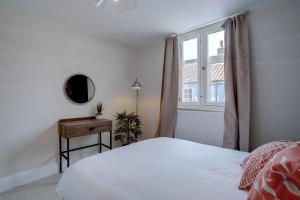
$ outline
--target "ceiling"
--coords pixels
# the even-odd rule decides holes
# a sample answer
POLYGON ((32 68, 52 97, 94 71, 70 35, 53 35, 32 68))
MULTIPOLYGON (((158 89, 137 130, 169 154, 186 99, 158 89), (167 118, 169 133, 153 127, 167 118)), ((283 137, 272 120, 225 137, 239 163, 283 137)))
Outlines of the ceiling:
POLYGON ((10 7, 23 10, 50 20, 80 29, 107 39, 116 41, 135 48, 140 48, 151 43, 159 38, 163 38, 172 33, 179 33, 208 23, 224 17, 256 7, 264 1, 260 0, 139 0, 138 6, 134 9, 126 11, 118 12, 110 11, 95 7, 95 0, 1 0, 0 4, 10 7))

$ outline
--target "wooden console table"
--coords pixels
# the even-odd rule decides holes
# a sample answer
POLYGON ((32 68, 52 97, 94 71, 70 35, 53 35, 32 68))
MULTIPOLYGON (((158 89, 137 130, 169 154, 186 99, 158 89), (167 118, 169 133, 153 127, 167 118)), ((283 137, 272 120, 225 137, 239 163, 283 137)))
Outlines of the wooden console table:
POLYGON ((95 117, 85 117, 83 118, 77 118, 65 119, 59 120, 58 124, 59 142, 59 143, 60 173, 62 172, 62 157, 66 159, 67 161, 67 167, 69 167, 70 161, 70 152, 83 149, 92 147, 100 145, 99 146, 99 153, 103 152, 102 151, 102 146, 103 146, 109 149, 112 149, 112 121, 106 119, 96 120, 95 117), (77 148, 73 149, 69 149, 69 140, 72 138, 83 136, 91 135, 93 134, 99 134, 99 139, 98 143, 91 145, 77 148), (105 132, 109 132, 110 134, 110 144, 109 146, 102 143, 102 133, 105 132), (62 137, 66 139, 67 143, 67 149, 66 151, 62 151, 62 137))

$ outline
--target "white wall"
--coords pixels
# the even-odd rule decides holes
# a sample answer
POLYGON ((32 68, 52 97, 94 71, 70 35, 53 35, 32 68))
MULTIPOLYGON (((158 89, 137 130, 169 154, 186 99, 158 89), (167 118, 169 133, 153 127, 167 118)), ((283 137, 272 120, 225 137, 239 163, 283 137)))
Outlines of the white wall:
MULTIPOLYGON (((134 111, 134 95, 130 86, 136 75, 136 51, 132 49, 109 42, 103 41, 93 36, 54 23, 22 12, 0 7, 0 128, 0 179, 21 172, 56 164, 58 159, 58 144, 57 121, 62 118, 88 116, 94 114, 96 102, 102 100, 105 105, 104 116, 112 120, 114 112, 126 110, 134 111), (94 81, 96 88, 96 94, 92 102, 81 106, 70 103, 64 96, 63 87, 66 78, 75 73, 82 73, 88 75, 94 81)), ((81 145, 95 142, 94 138, 74 139, 71 146, 81 145)), ((72 154, 72 161, 87 154, 95 153, 97 149, 91 149, 72 154)))
POLYGON ((142 85, 142 89, 140 92, 140 107, 139 111, 141 116, 143 127, 143 133, 144 131, 143 137, 144 139, 153 138, 155 134, 157 127, 159 117, 160 103, 161 86, 162 80, 163 60, 164 54, 164 40, 162 39, 151 45, 145 48, 140 51, 139 60, 139 77, 141 81, 142 85))
MULTIPOLYGON (((251 41, 252 84, 251 143, 252 148, 270 141, 281 139, 300 139, 300 123, 298 122, 300 118, 300 54, 300 25, 299 21, 300 17, 300 1, 296 0, 288 0, 284 1, 276 0, 271 4, 267 4, 262 8, 258 8, 250 12, 249 21, 251 41)), ((153 136, 157 126, 159 105, 160 89, 159 83, 161 82, 163 57, 163 41, 155 47, 148 47, 143 51, 140 63, 143 68, 140 77, 144 82, 142 105, 141 109, 143 122, 147 132, 147 136, 153 136)), ((177 131, 177 137, 189 139, 200 142, 207 141, 202 130, 208 127, 200 127, 199 123, 207 113, 203 112, 191 111, 189 117, 195 123, 189 123, 189 120, 182 121, 178 122, 180 127, 177 131)), ((220 113, 216 113, 215 119, 217 124, 221 123, 220 113)), ((188 111, 184 112, 185 120, 187 117, 188 111)), ((182 112, 179 112, 179 119, 181 119, 182 112)), ((213 122, 214 117, 208 116, 213 122)))
POLYGON ((250 13, 249 19, 251 40, 252 74, 252 99, 251 146, 254 147, 276 139, 300 139, 300 88, 300 25, 299 21, 300 17, 300 0, 277 0, 269 7, 258 9, 250 13))

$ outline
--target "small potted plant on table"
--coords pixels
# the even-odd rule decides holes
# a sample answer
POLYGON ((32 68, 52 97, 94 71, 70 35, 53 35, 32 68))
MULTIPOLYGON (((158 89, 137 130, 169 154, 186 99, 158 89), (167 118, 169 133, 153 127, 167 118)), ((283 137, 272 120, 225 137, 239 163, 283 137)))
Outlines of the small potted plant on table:
POLYGON ((97 111, 96 115, 95 113, 95 117, 98 121, 99 120, 102 118, 104 107, 102 102, 98 102, 96 107, 97 111))
POLYGON ((140 137, 142 133, 141 122, 138 115, 135 113, 129 113, 128 115, 126 111, 125 111, 121 113, 117 113, 115 116, 116 120, 116 134, 115 139, 116 141, 120 141, 124 147, 125 146, 130 144, 133 142, 137 142, 138 137, 140 137))

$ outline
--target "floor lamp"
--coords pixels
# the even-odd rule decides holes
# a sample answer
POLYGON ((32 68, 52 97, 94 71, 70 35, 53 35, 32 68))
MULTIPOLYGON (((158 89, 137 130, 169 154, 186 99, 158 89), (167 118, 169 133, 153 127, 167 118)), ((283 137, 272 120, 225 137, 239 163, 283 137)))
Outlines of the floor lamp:
POLYGON ((132 85, 132 89, 136 90, 136 115, 138 115, 138 105, 139 95, 139 91, 141 88, 142 87, 140 82, 139 82, 137 78, 136 79, 132 85))

